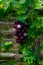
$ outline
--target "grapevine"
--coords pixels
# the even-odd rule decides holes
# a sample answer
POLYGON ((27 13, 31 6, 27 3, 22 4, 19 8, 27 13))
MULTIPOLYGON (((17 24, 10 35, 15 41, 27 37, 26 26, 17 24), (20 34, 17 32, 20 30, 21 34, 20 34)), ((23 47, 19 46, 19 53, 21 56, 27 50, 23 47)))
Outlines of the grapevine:
POLYGON ((22 53, 24 57, 23 58, 24 61, 27 62, 27 65, 38 65, 36 64, 41 65, 43 65, 43 62, 40 56, 41 49, 42 50, 43 50, 42 46, 43 48, 43 45, 40 45, 40 39, 43 35, 43 1, 37 0, 7 0, 9 1, 5 0, 4 1, 2 0, 0 2, 0 20, 4 20, 3 19, 5 20, 6 18, 15 17, 16 21, 15 23, 14 21, 14 25, 13 28, 16 32, 15 33, 16 38, 16 42, 20 44, 19 51, 19 53, 22 53))

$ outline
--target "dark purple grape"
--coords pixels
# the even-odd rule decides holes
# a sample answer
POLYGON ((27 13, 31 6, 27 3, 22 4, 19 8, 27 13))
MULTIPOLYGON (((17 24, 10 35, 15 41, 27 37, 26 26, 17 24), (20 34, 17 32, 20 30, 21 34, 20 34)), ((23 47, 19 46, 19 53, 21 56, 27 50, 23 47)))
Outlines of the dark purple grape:
POLYGON ((21 33, 22 29, 16 29, 16 32, 21 33))
POLYGON ((17 26, 17 29, 21 29, 21 25, 19 23, 17 26))
POLYGON ((25 38, 22 36, 19 38, 22 40, 25 38))
POLYGON ((19 40, 19 36, 16 36, 16 40, 19 40))
POLYGON ((26 27, 23 27, 24 31, 26 31, 26 27))
POLYGON ((28 25, 28 23, 26 21, 24 25, 27 27, 28 25))
POLYGON ((23 34, 19 33, 19 37, 20 36, 23 34))
POLYGON ((23 33, 26 31, 22 30, 22 34, 23 33))
POLYGON ((22 35, 25 37, 28 35, 25 33, 22 35))
POLYGON ((23 45, 27 37, 26 30, 28 25, 27 22, 23 23, 20 23, 22 22, 18 20, 18 21, 15 22, 14 27, 16 30, 15 34, 16 38, 16 42, 22 44, 23 45))
POLYGON ((21 44, 25 42, 25 40, 20 40, 20 42, 21 44))
POLYGON ((20 43, 20 40, 16 40, 17 43, 20 43))

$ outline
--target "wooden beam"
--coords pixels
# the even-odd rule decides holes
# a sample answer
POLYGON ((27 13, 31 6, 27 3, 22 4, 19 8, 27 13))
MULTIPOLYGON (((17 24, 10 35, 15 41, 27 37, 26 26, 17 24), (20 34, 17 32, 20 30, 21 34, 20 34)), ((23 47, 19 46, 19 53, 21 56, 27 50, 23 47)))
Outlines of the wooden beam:
POLYGON ((3 63, 7 61, 8 60, 0 60, 0 63, 3 63))
POLYGON ((16 54, 9 52, 5 52, 7 53, 0 53, 0 58, 4 59, 2 58, 7 59, 22 59, 23 57, 23 55, 21 54, 16 54))
POLYGON ((25 62, 22 60, 23 56, 22 54, 16 54, 8 52, 9 53, 0 53, 0 63, 1 63, 5 62, 9 60, 13 60, 13 59, 17 61, 18 62, 25 62))
POLYGON ((4 34, 4 35, 7 34, 15 34, 15 32, 16 30, 12 28, 13 29, 6 30, 8 31, 4 30, 0 30, 0 32, 4 34))
POLYGON ((7 25, 13 25, 15 21, 7 21, 9 22, 4 21, 0 21, 0 24, 7 25))
POLYGON ((8 30, 10 31, 0 31, 2 33, 6 34, 10 33, 14 33, 13 29, 12 31, 8 30))

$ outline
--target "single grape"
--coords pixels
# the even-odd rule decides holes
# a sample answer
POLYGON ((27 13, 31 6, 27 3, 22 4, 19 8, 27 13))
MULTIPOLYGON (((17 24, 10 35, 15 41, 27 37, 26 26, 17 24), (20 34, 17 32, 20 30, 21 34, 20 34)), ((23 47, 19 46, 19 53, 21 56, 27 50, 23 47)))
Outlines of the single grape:
POLYGON ((14 33, 16 30, 14 27, 13 29, 14 33))
POLYGON ((20 40, 16 40, 17 43, 20 43, 20 40))
POLYGON ((20 36, 23 34, 19 33, 19 37, 20 36))
POLYGON ((26 32, 26 27, 24 27, 23 28, 26 32))
POLYGON ((24 39, 23 35, 22 37, 21 35, 20 39, 24 39))
POLYGON ((16 40, 20 39, 18 38, 20 37, 16 36, 16 40))
POLYGON ((27 27, 28 25, 28 23, 26 21, 24 25, 27 27))
POLYGON ((27 36, 26 32, 25 34, 24 32, 23 36, 27 36))
POLYGON ((19 23, 17 26, 17 29, 20 29, 21 27, 21 25, 19 23))

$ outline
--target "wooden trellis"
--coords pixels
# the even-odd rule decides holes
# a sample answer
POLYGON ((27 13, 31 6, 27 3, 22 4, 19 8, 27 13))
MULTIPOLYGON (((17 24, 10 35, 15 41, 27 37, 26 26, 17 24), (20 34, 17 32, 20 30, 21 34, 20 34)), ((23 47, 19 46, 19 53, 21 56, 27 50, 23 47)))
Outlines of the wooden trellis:
POLYGON ((0 21, 0 25, 4 26, 7 25, 5 26, 10 25, 11 27, 11 29, 7 31, 3 29, 0 30, 0 31, 3 35, 2 39, 2 43, 5 41, 12 41, 14 43, 13 47, 14 45, 13 49, 17 52, 13 53, 15 52, 11 52, 3 53, 5 52, 0 52, 0 58, 3 58, 0 60, 0 64, 1 63, 8 61, 8 59, 11 60, 9 59, 13 59, 17 60, 17 62, 23 61, 21 60, 23 57, 23 55, 18 54, 18 45, 15 41, 14 31, 13 30, 13 26, 15 21, 8 22, 4 21, 0 21), (7 33, 8 34, 12 35, 13 38, 8 38, 10 39, 6 38, 7 33))

